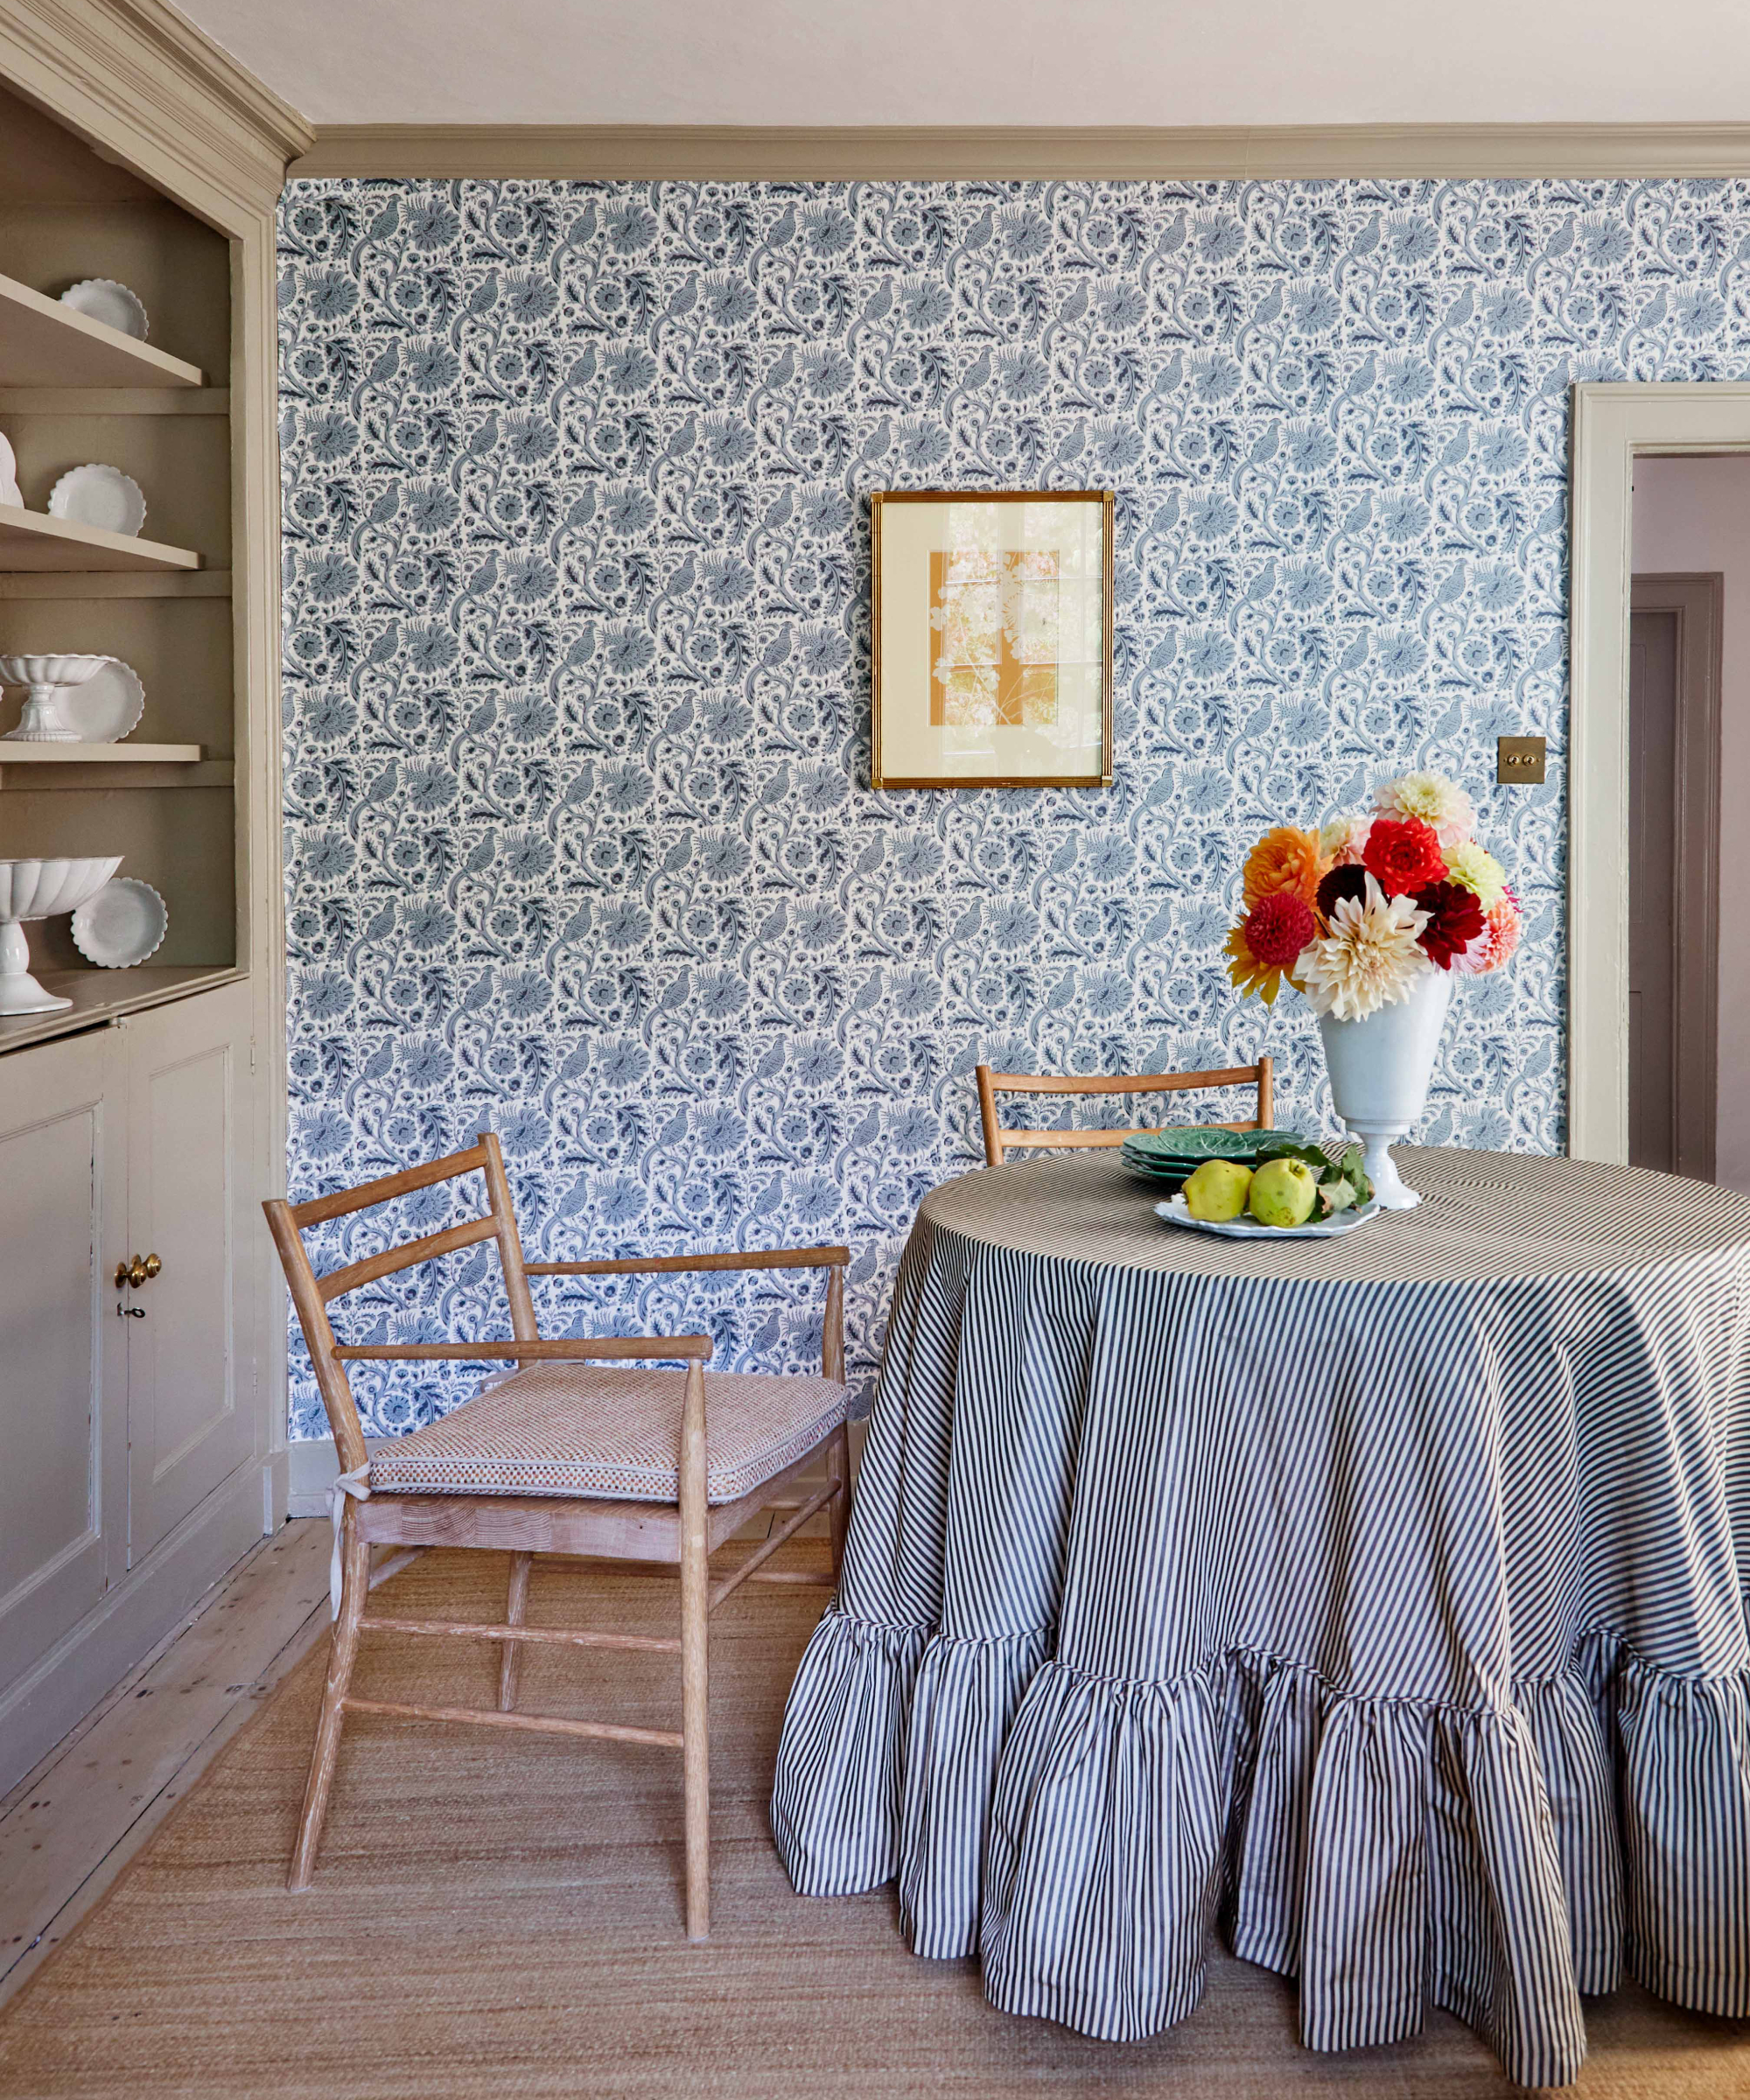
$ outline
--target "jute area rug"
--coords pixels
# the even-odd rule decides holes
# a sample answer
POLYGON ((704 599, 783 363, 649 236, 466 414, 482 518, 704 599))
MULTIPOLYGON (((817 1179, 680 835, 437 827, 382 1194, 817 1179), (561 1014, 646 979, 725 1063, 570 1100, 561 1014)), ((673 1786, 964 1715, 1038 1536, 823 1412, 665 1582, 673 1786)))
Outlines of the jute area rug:
MULTIPOLYGON (((1214 1952, 1205 2003, 1189 2020, 1142 2045, 1105 2045, 988 2006, 974 1964, 920 1962, 902 1943, 891 1891, 830 1902, 792 1894, 767 1834, 766 1797, 785 1693, 825 1591, 749 1586, 713 1625, 713 1935, 704 1949, 682 1937, 679 1758, 660 1751, 361 1718, 350 1725, 314 1890, 293 1898, 283 1887, 324 1657, 314 1654, 225 1754, 94 1911, 0 2018, 0 2095, 189 2096, 189 2100, 491 2100, 545 2095, 628 2100, 1119 2094, 1465 2100, 1514 2091, 1466 2029, 1438 2012, 1413 2042, 1342 2057, 1310 2054, 1295 2040, 1292 1985, 1214 1952)), ((1698 2019, 1628 1990, 1589 2009, 1592 2054, 1578 2090, 1587 2100, 1714 2100, 1750 2093, 1750 2027, 1698 2019)), ((671 1660, 624 1653, 530 1654, 523 1689, 527 1707, 655 1726, 678 1726, 671 1660)), ((490 1704, 496 1669, 486 1646, 368 1636, 356 1687, 362 1697, 490 1704)), ((667 1632, 676 1608, 671 1581, 537 1562, 531 1621, 667 1632)), ((449 1618, 497 1616, 506 1564, 484 1556, 431 1555, 376 1592, 381 1609, 449 1618)))

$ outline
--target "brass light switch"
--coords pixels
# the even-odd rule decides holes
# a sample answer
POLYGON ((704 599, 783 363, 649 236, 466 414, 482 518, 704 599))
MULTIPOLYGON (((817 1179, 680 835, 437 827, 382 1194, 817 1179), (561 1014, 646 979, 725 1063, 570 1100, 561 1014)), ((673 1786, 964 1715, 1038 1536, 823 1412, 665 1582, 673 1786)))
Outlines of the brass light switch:
POLYGON ((1546 739, 1541 736, 1502 736, 1498 738, 1497 783, 1513 785, 1543 784, 1546 776, 1546 739))

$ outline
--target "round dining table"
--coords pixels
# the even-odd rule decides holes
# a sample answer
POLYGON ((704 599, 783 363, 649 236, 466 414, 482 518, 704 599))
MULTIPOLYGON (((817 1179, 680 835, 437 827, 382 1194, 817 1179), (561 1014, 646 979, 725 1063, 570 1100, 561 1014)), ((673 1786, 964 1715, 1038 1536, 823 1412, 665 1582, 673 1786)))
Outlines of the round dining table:
POLYGON ((1105 1151, 971 1172, 925 1198, 901 1261, 838 1592, 809 1642, 789 1696, 771 1805, 775 1838, 797 1891, 828 1897, 897 1880, 902 1927, 919 1956, 979 1958, 990 2002, 1116 2041, 1149 2036, 1194 2011, 1214 1929, 1238 1956, 1297 1979, 1301 2040, 1319 2050, 1394 2042, 1418 2031, 1432 2002, 1469 2023, 1520 2084, 1571 2082, 1586 2054, 1581 1999, 1630 1975, 1662 1998, 1714 2015, 1750 2014, 1750 1200, 1691 1180, 1574 1159, 1402 1147, 1396 1158, 1420 1207, 1373 1216, 1340 1237, 1226 1238, 1158 1219, 1159 1194, 1105 1151))

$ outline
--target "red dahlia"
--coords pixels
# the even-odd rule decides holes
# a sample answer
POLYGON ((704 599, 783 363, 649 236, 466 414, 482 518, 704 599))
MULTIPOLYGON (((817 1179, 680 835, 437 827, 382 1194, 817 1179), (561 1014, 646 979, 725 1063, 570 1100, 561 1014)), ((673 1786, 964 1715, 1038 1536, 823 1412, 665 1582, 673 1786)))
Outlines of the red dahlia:
POLYGON ((1432 826, 1415 817, 1400 820, 1382 816, 1373 822, 1363 851, 1363 866, 1376 878, 1387 897, 1412 895, 1443 881, 1448 872, 1438 835, 1432 826))
POLYGON ((1440 881, 1416 893, 1415 905, 1430 915, 1418 939, 1432 960, 1443 969, 1451 970, 1455 956, 1463 954, 1486 929, 1487 920, 1481 901, 1474 892, 1448 881, 1440 881))
POLYGON ((1307 944, 1316 936, 1316 927, 1312 912, 1300 894, 1283 890, 1265 896, 1248 914, 1243 923, 1245 942, 1254 958, 1266 968, 1290 970, 1307 944))

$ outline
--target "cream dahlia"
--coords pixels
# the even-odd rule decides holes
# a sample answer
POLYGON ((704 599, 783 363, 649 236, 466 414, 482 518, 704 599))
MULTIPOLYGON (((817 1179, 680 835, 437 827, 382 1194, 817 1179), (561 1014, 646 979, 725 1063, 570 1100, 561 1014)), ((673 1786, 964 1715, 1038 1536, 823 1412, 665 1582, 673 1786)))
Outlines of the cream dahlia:
POLYGON ((1382 783, 1376 790, 1376 805, 1380 813, 1390 817, 1418 819, 1433 828, 1443 848, 1452 848, 1474 837, 1476 820, 1474 808, 1466 791, 1444 775, 1417 772, 1382 783))
POLYGON ((1475 892, 1487 913, 1494 908, 1506 892, 1506 873, 1501 864, 1475 841, 1464 841, 1446 848, 1447 879, 1475 892))
POLYGON ((1318 835, 1319 850, 1322 858, 1333 866, 1354 865, 1361 862, 1373 820, 1372 811, 1348 815, 1333 819, 1322 825, 1318 835))
POLYGON ((1422 973, 1432 967, 1418 942, 1428 915, 1407 898, 1387 898, 1376 878, 1368 876, 1364 900, 1338 899, 1330 919, 1331 933, 1308 945, 1298 966, 1298 981, 1315 1012, 1343 1020, 1359 1020, 1407 997, 1422 973))

